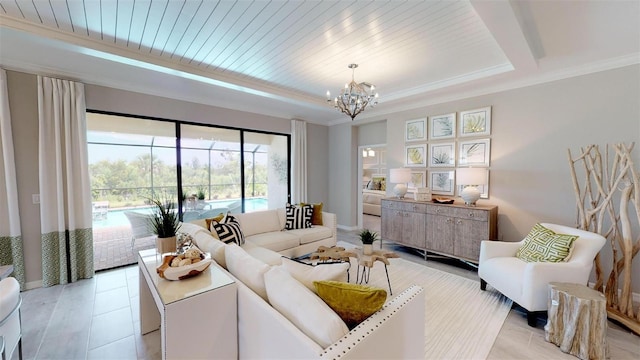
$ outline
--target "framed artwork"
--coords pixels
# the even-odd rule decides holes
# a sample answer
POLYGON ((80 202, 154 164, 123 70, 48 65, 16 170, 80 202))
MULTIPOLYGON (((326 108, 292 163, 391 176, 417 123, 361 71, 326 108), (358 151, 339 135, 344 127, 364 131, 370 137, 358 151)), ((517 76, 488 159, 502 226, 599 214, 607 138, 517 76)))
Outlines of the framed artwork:
MULTIPOLYGON (((489 197, 489 172, 491 172, 487 170, 487 172, 486 185, 481 185, 477 186, 478 189, 481 193, 480 198, 484 199, 488 199, 489 197)), ((463 189, 463 185, 458 185, 457 188, 457 194, 459 198, 463 189)))
POLYGON ((459 132, 460 136, 477 136, 490 135, 491 131, 491 107, 486 107, 484 108, 460 112, 460 127, 459 132))
POLYGON ((454 184, 454 171, 450 170, 444 171, 430 171, 429 174, 430 183, 429 186, 432 194, 449 195, 454 195, 455 191, 454 184))
POLYGON ((410 120, 406 121, 405 126, 405 141, 408 142, 415 141, 426 140, 426 119, 416 119, 414 120, 410 120))
POLYGON ((447 114, 434 116, 429 117, 429 140, 436 140, 454 138, 456 134, 456 113, 447 114))
POLYGON ((405 167, 426 167, 426 162, 427 150, 426 145, 422 144, 423 145, 413 145, 405 147, 405 167))
POLYGON ((455 143, 451 142, 449 143, 434 143, 430 145, 430 150, 429 167, 455 167, 455 143))
POLYGON ((426 170, 421 170, 419 171, 411 171, 411 180, 408 184, 408 186, 409 190, 413 191, 417 188, 422 188, 426 186, 426 170))
POLYGON ((490 139, 476 139, 478 140, 462 141, 459 144, 459 153, 458 166, 484 166, 488 167, 490 164, 490 139))

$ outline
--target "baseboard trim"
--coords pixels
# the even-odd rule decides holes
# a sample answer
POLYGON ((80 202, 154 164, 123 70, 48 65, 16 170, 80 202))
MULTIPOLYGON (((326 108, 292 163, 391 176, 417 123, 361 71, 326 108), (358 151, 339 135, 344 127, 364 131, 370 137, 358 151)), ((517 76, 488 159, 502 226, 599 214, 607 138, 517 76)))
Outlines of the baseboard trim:
POLYGON ((337 225, 337 228, 342 229, 340 230, 351 231, 357 230, 360 229, 356 226, 353 226, 337 225))
POLYGON ((36 280, 38 281, 27 282, 25 285, 25 290, 30 290, 38 288, 41 288, 43 283, 42 280, 36 280))
MULTIPOLYGON (((632 292, 632 299, 634 303, 640 303, 640 293, 632 292)), ((588 285, 592 288, 594 287, 595 283, 591 282, 589 282, 588 285)), ((620 297, 621 293, 621 289, 618 289, 618 294, 620 297)))

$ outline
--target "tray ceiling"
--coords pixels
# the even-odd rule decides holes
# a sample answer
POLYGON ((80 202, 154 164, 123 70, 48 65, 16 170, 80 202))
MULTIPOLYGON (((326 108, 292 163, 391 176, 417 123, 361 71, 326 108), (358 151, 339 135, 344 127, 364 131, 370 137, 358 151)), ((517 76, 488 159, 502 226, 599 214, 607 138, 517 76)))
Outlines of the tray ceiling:
POLYGON ((366 1, 322 1, 90 0, 0 0, 0 64, 8 68, 69 77, 91 83, 287 118, 301 118, 320 123, 329 124, 348 120, 324 101, 327 89, 334 94, 351 78, 348 63, 359 63, 354 79, 375 84, 382 98, 378 107, 365 111, 359 118, 380 118, 386 113, 442 99, 464 93, 483 83, 512 82, 594 63, 612 67, 607 61, 614 59, 617 66, 638 62, 640 38, 638 2, 572 2, 366 1))

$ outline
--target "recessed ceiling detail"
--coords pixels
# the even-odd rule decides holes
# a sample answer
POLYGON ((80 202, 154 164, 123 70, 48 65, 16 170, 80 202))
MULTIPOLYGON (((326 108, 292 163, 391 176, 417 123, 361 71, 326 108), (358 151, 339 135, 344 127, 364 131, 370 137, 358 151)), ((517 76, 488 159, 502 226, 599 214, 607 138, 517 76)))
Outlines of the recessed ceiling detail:
MULTIPOLYGON (((158 76, 176 77, 222 87, 222 91, 238 92, 274 100, 270 113, 288 117, 303 117, 310 108, 315 114, 306 117, 315 122, 330 122, 339 117, 324 100, 325 91, 342 85, 350 75, 345 63, 359 63, 358 77, 374 83, 385 92, 379 95, 387 102, 399 101, 415 95, 438 92, 481 79, 520 71, 539 72, 555 60, 551 50, 562 49, 562 45, 547 38, 555 29, 570 41, 563 26, 594 27, 590 24, 564 24, 554 15, 547 21, 547 14, 554 14, 553 3, 462 1, 262 1, 155 0, 61 1, 0 0, 0 43, 0 65, 12 67, 26 66, 60 74, 76 73, 77 78, 89 77, 101 85, 99 74, 89 74, 91 65, 74 63, 87 60, 78 54, 82 48, 93 50, 84 53, 109 62, 126 59, 131 61, 116 61, 119 75, 104 67, 105 78, 122 76, 122 87, 136 88, 143 84, 127 83, 127 74, 120 66, 145 67, 149 70, 167 69, 158 76), (68 64, 54 63, 46 57, 23 59, 19 49, 8 48, 17 32, 26 32, 33 38, 54 39, 73 46, 55 46, 59 51, 68 55, 68 64)), ((593 5, 604 13, 617 16, 615 30, 628 32, 620 45, 606 43, 608 51, 620 56, 638 52, 638 34, 621 24, 638 19, 635 2, 620 2, 604 9, 602 4, 593 5)), ((571 46, 576 56, 588 53, 591 61, 598 61, 592 50, 581 49, 579 44, 571 46)), ((591 13, 582 11, 564 22, 580 22, 580 13, 591 22, 591 13)), ((562 8, 578 7, 590 9, 589 4, 557 4, 562 8)))

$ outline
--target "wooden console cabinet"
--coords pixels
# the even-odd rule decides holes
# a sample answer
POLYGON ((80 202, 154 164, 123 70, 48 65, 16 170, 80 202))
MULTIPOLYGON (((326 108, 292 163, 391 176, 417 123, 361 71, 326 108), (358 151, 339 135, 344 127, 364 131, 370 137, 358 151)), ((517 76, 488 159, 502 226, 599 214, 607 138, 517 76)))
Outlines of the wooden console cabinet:
POLYGON ((428 202, 420 202, 408 199, 386 198, 382 200, 381 223, 381 239, 425 251, 425 260, 427 252, 435 253, 477 263, 479 259, 480 244, 481 240, 497 239, 497 206, 484 206, 468 207, 462 204, 439 204, 428 202))

